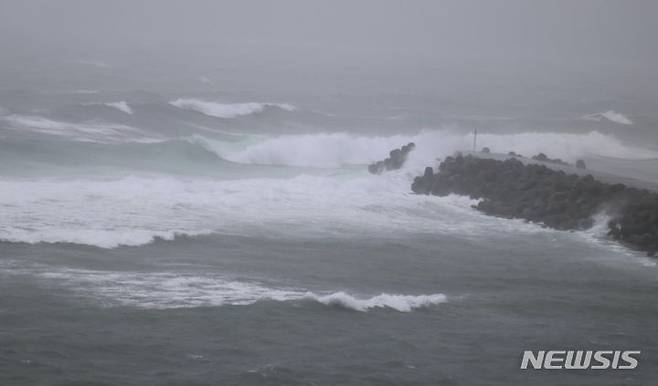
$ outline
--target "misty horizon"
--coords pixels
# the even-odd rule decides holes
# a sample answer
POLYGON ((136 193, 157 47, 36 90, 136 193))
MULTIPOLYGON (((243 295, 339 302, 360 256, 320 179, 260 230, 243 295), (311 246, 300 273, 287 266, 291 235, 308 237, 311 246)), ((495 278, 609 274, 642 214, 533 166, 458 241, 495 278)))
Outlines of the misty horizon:
POLYGON ((432 94, 459 93, 469 89, 518 97, 519 90, 533 94, 532 87, 574 88, 601 94, 632 89, 638 94, 654 95, 658 85, 651 74, 658 65, 658 49, 653 41, 658 29, 652 18, 658 11, 656 2, 586 1, 529 2, 383 1, 281 1, 275 2, 195 1, 182 3, 157 1, 63 1, 0 2, 0 48, 4 54, 0 69, 4 89, 28 85, 39 88, 57 79, 74 81, 79 77, 111 80, 115 88, 145 88, 153 84, 172 89, 186 87, 191 89, 207 87, 210 80, 215 88, 231 91, 261 91, 284 90, 309 94, 328 92, 406 92, 432 94), (52 77, 36 77, 32 74, 47 68, 52 77))

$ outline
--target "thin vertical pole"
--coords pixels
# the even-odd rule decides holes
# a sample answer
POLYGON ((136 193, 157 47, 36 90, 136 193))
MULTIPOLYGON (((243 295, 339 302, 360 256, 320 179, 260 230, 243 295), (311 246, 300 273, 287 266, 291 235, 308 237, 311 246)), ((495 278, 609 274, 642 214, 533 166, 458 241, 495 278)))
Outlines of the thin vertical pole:
POLYGON ((475 152, 477 147, 476 145, 477 139, 477 129, 474 129, 473 136, 473 152, 475 152))

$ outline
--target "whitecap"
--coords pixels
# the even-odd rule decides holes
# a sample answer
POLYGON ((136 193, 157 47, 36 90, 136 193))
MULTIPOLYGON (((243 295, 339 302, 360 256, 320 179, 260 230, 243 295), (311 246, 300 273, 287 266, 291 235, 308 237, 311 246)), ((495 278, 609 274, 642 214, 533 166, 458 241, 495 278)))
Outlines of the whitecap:
POLYGON ((254 102, 244 103, 221 103, 190 98, 180 98, 169 102, 173 106, 183 109, 195 111, 206 115, 221 118, 232 118, 259 113, 263 112, 266 108, 276 108, 287 111, 292 111, 297 108, 291 104, 283 103, 258 103, 254 102))

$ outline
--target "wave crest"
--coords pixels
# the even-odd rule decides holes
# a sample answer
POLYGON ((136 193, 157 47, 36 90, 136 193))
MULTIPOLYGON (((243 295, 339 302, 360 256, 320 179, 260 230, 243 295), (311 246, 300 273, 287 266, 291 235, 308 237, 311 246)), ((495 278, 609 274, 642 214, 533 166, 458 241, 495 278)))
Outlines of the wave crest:
MULTIPOLYGON (((372 136, 361 136, 345 133, 323 133, 313 134, 251 137, 241 142, 226 142, 213 140, 198 136, 193 139, 225 160, 239 163, 276 165, 306 167, 329 168, 352 164, 366 164, 386 158, 390 150, 409 142, 415 142, 416 148, 410 153, 406 167, 419 168, 434 164, 437 157, 444 157, 472 147, 472 134, 443 130, 427 130, 413 135, 398 135, 386 137, 372 136)), ((582 134, 550 133, 531 132, 512 134, 502 134, 484 133, 478 135, 478 146, 487 146, 494 152, 506 153, 512 151, 529 156, 543 152, 551 156, 573 162, 580 158, 592 155, 597 155, 633 159, 656 157, 658 153, 627 145, 615 138, 595 131, 582 134)))
POLYGON ((183 109, 195 111, 209 116, 221 118, 232 118, 264 112, 268 108, 276 108, 287 111, 293 111, 297 108, 291 104, 283 103, 258 103, 254 102, 244 103, 235 103, 227 104, 190 98, 179 98, 168 103, 174 106, 183 109))
POLYGON ((401 312, 409 312, 415 309, 427 307, 446 302, 448 298, 443 294, 419 295, 406 295, 390 294, 384 293, 370 298, 360 299, 344 292, 338 292, 320 296, 313 293, 308 293, 305 297, 323 304, 342 307, 362 312, 366 312, 371 309, 380 308, 389 308, 401 312))

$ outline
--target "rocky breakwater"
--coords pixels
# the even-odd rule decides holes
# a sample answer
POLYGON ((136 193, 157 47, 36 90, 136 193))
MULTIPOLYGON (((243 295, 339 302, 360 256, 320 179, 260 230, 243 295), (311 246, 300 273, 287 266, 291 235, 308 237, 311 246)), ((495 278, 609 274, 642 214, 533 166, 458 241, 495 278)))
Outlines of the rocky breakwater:
POLYGON ((406 160, 409 153, 415 148, 415 144, 411 142, 399 149, 395 149, 389 152, 389 157, 384 160, 371 164, 368 167, 369 172, 373 174, 380 174, 385 171, 400 169, 403 165, 406 160))
POLYGON ((623 243, 632 248, 644 251, 653 257, 658 249, 658 194, 647 190, 628 187, 622 184, 611 184, 600 182, 590 175, 580 176, 549 168, 544 165, 525 164, 513 158, 504 161, 459 155, 447 158, 440 164, 437 174, 431 167, 427 167, 423 175, 415 178, 411 188, 413 192, 420 194, 447 195, 453 193, 481 199, 475 208, 487 214, 511 218, 521 218, 553 228, 563 230, 587 229, 593 225, 593 217, 600 213, 607 214, 610 218, 608 224, 608 236, 623 243))

